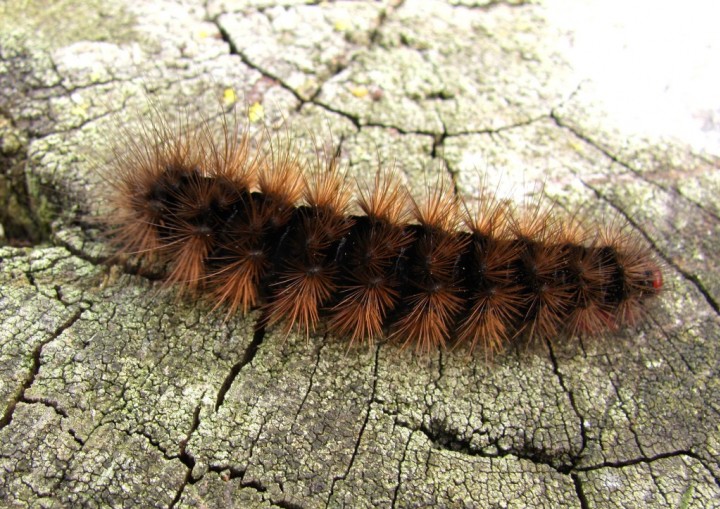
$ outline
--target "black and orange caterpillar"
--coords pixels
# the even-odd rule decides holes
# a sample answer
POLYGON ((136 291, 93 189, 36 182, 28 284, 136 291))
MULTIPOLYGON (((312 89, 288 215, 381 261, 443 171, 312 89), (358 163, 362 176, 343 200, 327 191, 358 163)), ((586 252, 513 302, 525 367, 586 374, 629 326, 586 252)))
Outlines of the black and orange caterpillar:
POLYGON ((661 271, 651 252, 622 228, 600 227, 591 232, 537 208, 519 213, 507 204, 489 200, 473 210, 439 183, 422 199, 413 198, 390 170, 378 171, 373 185, 352 190, 340 171, 338 154, 319 154, 308 163, 290 143, 281 143, 271 136, 256 138, 226 118, 217 137, 207 121, 193 129, 183 122, 175 126, 160 118, 144 125, 140 131, 124 136, 115 151, 114 162, 103 172, 112 189, 113 212, 107 218, 113 242, 120 252, 158 260, 167 265, 167 281, 195 294, 205 294, 216 307, 224 306, 229 314, 261 307, 264 325, 283 323, 286 331, 298 330, 308 335, 323 321, 330 331, 353 342, 372 341, 384 335, 421 351, 461 343, 493 354, 518 335, 552 338, 561 334, 598 333, 638 322, 647 300, 658 295, 663 285, 661 271))

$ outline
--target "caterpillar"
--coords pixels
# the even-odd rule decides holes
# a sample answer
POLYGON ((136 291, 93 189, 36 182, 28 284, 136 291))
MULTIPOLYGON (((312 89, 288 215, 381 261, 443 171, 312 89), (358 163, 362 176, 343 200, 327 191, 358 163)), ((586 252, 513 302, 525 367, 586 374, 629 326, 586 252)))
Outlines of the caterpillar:
POLYGON ((489 197, 474 207, 454 194, 440 181, 421 198, 414 197, 399 181, 395 168, 379 169, 371 185, 353 184, 343 176, 338 150, 315 150, 315 157, 305 158, 291 141, 266 133, 256 136, 223 114, 220 129, 213 129, 208 119, 193 129, 188 120, 175 125, 157 115, 137 131, 123 136, 103 174, 110 187, 111 213, 104 219, 113 245, 119 253, 166 266, 166 283, 178 286, 180 294, 203 295, 214 308, 224 308, 228 316, 260 308, 262 326, 281 326, 285 332, 298 331, 309 336, 323 323, 332 334, 349 339, 350 344, 371 343, 383 337, 421 352, 463 344, 492 356, 516 337, 551 339, 560 335, 597 334, 637 323, 645 312, 647 301, 659 295, 663 285, 662 272, 652 253, 624 228, 610 225, 585 228, 539 207, 519 211, 512 205, 489 197))

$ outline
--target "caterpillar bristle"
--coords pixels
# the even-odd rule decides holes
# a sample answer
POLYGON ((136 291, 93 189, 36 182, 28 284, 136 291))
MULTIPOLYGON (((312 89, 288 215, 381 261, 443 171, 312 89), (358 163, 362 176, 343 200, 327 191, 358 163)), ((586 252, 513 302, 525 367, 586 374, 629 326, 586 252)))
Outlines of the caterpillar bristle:
POLYGON ((193 134, 188 131, 186 121, 180 120, 173 126, 162 117, 153 116, 150 123, 143 123, 139 131, 121 130, 121 144, 113 147, 114 163, 109 171, 100 172, 115 191, 110 195, 111 207, 115 213, 106 216, 115 247, 125 254, 157 255, 163 246, 158 229, 164 218, 164 196, 171 191, 173 172, 165 175, 165 169, 174 168, 180 171, 198 167, 202 160, 200 149, 204 144, 198 142, 193 134))
POLYGON ((407 222, 409 215, 409 196, 406 189, 398 181, 396 170, 392 168, 385 170, 381 168, 375 174, 374 186, 371 190, 366 186, 358 186, 358 195, 356 200, 359 207, 372 223, 383 222, 396 226, 407 222))
POLYGON ((260 289, 261 282, 271 267, 271 253, 263 241, 263 236, 277 229, 288 221, 291 204, 270 194, 253 193, 246 189, 244 197, 235 209, 233 215, 219 232, 218 249, 211 261, 212 270, 208 278, 216 308, 224 304, 229 316, 240 310, 244 313, 259 305, 261 300, 260 289))
POLYGON ((265 308, 267 319, 265 324, 269 326, 284 322, 284 331, 287 335, 294 330, 304 333, 307 338, 315 331, 320 318, 320 310, 322 305, 329 300, 336 287, 333 281, 333 268, 326 268, 315 262, 301 261, 294 263, 289 263, 279 274, 270 302, 265 308))
POLYGON ((480 239, 499 239, 506 238, 508 234, 508 226, 510 222, 508 219, 510 212, 507 203, 497 200, 492 196, 484 194, 481 198, 480 202, 472 208, 465 206, 463 221, 465 228, 471 232, 474 236, 480 239))
POLYGON ((658 293, 663 287, 662 273, 658 264, 654 259, 648 257, 642 244, 625 225, 620 226, 612 225, 603 231, 602 243, 604 251, 612 267, 611 276, 614 280, 614 284, 610 288, 618 302, 617 308, 613 314, 615 328, 635 325, 643 319, 647 311, 642 304, 643 300, 658 293))
POLYGON ((387 317, 396 307, 399 300, 401 283, 394 267, 412 241, 412 237, 404 230, 403 225, 408 213, 408 194, 398 183, 394 171, 384 172, 380 171, 375 174, 374 189, 360 188, 357 203, 366 216, 356 218, 354 230, 347 240, 342 260, 341 280, 346 282, 338 290, 338 303, 330 310, 329 329, 340 336, 349 336, 351 345, 364 341, 371 343, 380 336, 387 317))
POLYGON ((193 127, 185 116, 175 123, 157 117, 125 136, 104 176, 113 188, 110 201, 114 210, 107 220, 114 244, 124 254, 167 265, 165 282, 179 286, 179 294, 206 295, 214 309, 222 308, 228 317, 260 308, 262 326, 280 326, 286 334, 295 331, 310 337, 323 323, 332 334, 348 338, 350 345, 369 344, 383 337, 422 353, 457 345, 482 350, 489 359, 516 337, 552 339, 562 335, 599 334, 639 322, 646 311, 646 301, 662 291, 662 271, 650 251, 624 228, 612 223, 606 227, 587 226, 575 216, 565 220, 540 202, 519 209, 484 194, 476 207, 457 197, 443 179, 431 186, 423 197, 413 197, 399 181, 396 168, 379 168, 370 187, 359 183, 354 193, 342 169, 339 150, 314 148, 314 155, 306 159, 290 136, 249 135, 249 126, 225 115, 217 133, 207 120, 193 127))
POLYGON ((415 242, 408 255, 409 260, 405 285, 407 289, 403 296, 406 305, 402 310, 406 314, 398 319, 391 338, 400 339, 404 347, 415 344, 417 351, 428 352, 440 346, 445 347, 452 331, 455 319, 462 310, 461 279, 457 264, 469 239, 463 235, 454 235, 443 230, 420 227, 417 232, 415 242))
POLYGON ((343 216, 347 214, 352 195, 346 178, 339 173, 339 162, 335 155, 324 163, 310 170, 305 182, 304 195, 305 202, 312 208, 325 212, 333 216, 343 216))
POLYGON ((243 172, 243 183, 239 199, 230 217, 220 231, 219 250, 212 260, 213 271, 208 277, 215 308, 225 305, 228 318, 239 310, 245 313, 261 304, 261 284, 272 267, 273 254, 264 240, 265 236, 277 236, 290 220, 296 204, 303 192, 303 177, 299 155, 293 148, 291 143, 269 137, 265 152, 253 154, 249 150, 250 138, 244 134, 242 153, 252 160, 252 171, 243 172), (257 189, 256 193, 245 176, 254 175, 257 189))
POLYGON ((607 283, 611 277, 611 267, 605 264, 603 252, 598 248, 597 237, 586 247, 585 245, 566 242, 569 252, 567 269, 572 288, 571 302, 575 304, 568 317, 568 331, 572 334, 597 334, 615 327, 609 320, 612 315, 612 308, 603 296, 607 283))
POLYGON ((276 265, 277 282, 273 283, 270 298, 264 309, 268 325, 285 322, 284 331, 288 333, 293 330, 304 332, 307 337, 315 331, 320 319, 321 309, 325 307, 337 289, 337 273, 336 246, 351 227, 353 221, 346 216, 351 197, 346 180, 339 172, 339 162, 337 154, 316 156, 315 164, 304 180, 303 195, 306 205, 297 208, 278 246, 286 253, 276 265))
POLYGON ((533 243, 546 243, 550 244, 558 241, 561 224, 557 216, 546 206, 539 201, 533 205, 527 205, 518 213, 511 213, 506 216, 508 219, 508 229, 512 237, 524 242, 533 243))
POLYGON ((258 188, 259 192, 277 207, 281 217, 276 218, 277 222, 282 222, 282 219, 288 217, 290 212, 303 195, 303 188, 304 182, 303 178, 302 165, 299 154, 290 143, 281 144, 278 140, 277 144, 271 140, 268 144, 261 167, 258 174, 258 188))
POLYGON ((456 230, 460 223, 461 218, 459 204, 457 197, 446 188, 447 184, 444 180, 440 180, 428 189, 424 198, 419 200, 412 197, 410 199, 412 214, 415 220, 423 226, 430 229, 441 230, 450 232, 456 230))

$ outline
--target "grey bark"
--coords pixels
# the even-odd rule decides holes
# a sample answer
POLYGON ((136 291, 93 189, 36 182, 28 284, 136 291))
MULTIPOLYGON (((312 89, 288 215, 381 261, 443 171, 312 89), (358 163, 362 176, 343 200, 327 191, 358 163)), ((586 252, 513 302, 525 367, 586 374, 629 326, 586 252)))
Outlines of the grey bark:
POLYGON ((2 143, 4 227, 9 242, 0 251, 0 497, 6 506, 313 507, 719 507, 720 499, 718 368, 720 274, 717 161, 673 142, 630 138, 607 125, 567 68, 559 49, 563 36, 544 21, 542 6, 499 2, 452 6, 434 2, 294 4, 169 1, 142 4, 63 1, 48 9, 43 1, 0 4, 0 131, 2 143), (389 343, 349 350, 342 341, 326 336, 286 338, 276 330, 254 333, 255 313, 226 320, 206 303, 179 299, 152 280, 104 263, 108 248, 92 218, 100 211, 102 183, 93 169, 107 159, 111 135, 153 103, 163 110, 213 115, 232 89, 247 105, 262 106, 268 124, 285 117, 297 131, 341 140, 350 175, 370 175, 378 161, 395 162, 417 192, 439 171, 466 197, 478 189, 478 172, 487 174, 486 183, 544 181, 547 198, 570 212, 583 202, 590 217, 622 216, 665 264, 666 291, 642 327, 601 338, 577 338, 508 351, 489 362, 479 355, 443 351, 422 357, 389 343), (18 232, 32 243, 18 248, 18 232))

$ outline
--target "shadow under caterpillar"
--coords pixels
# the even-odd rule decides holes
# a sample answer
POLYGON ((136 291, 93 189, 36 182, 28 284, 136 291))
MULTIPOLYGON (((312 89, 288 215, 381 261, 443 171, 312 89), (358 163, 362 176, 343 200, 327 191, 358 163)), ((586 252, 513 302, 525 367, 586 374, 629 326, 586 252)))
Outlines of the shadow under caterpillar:
POLYGON ((661 271, 651 252, 621 227, 585 229, 537 209, 516 212, 510 205, 489 199, 473 209, 438 183, 421 200, 412 197, 390 169, 378 171, 372 186, 357 186, 355 192, 340 171, 338 154, 319 154, 308 162, 293 146, 270 136, 256 138, 225 116, 218 136, 207 120, 196 129, 183 122, 174 125, 160 116, 120 139, 113 161, 102 173, 111 187, 110 199, 113 210, 106 218, 113 244, 121 253, 167 263, 167 280, 194 294, 204 294, 217 307, 224 306, 229 314, 261 307, 263 325, 284 324, 285 331, 297 330, 309 335, 323 321, 330 331, 354 343, 374 341, 389 331, 389 338, 423 352, 457 343, 481 348, 490 356, 519 334, 550 339, 562 334, 597 333, 636 323, 644 313, 646 301, 660 294, 663 284, 661 271))

